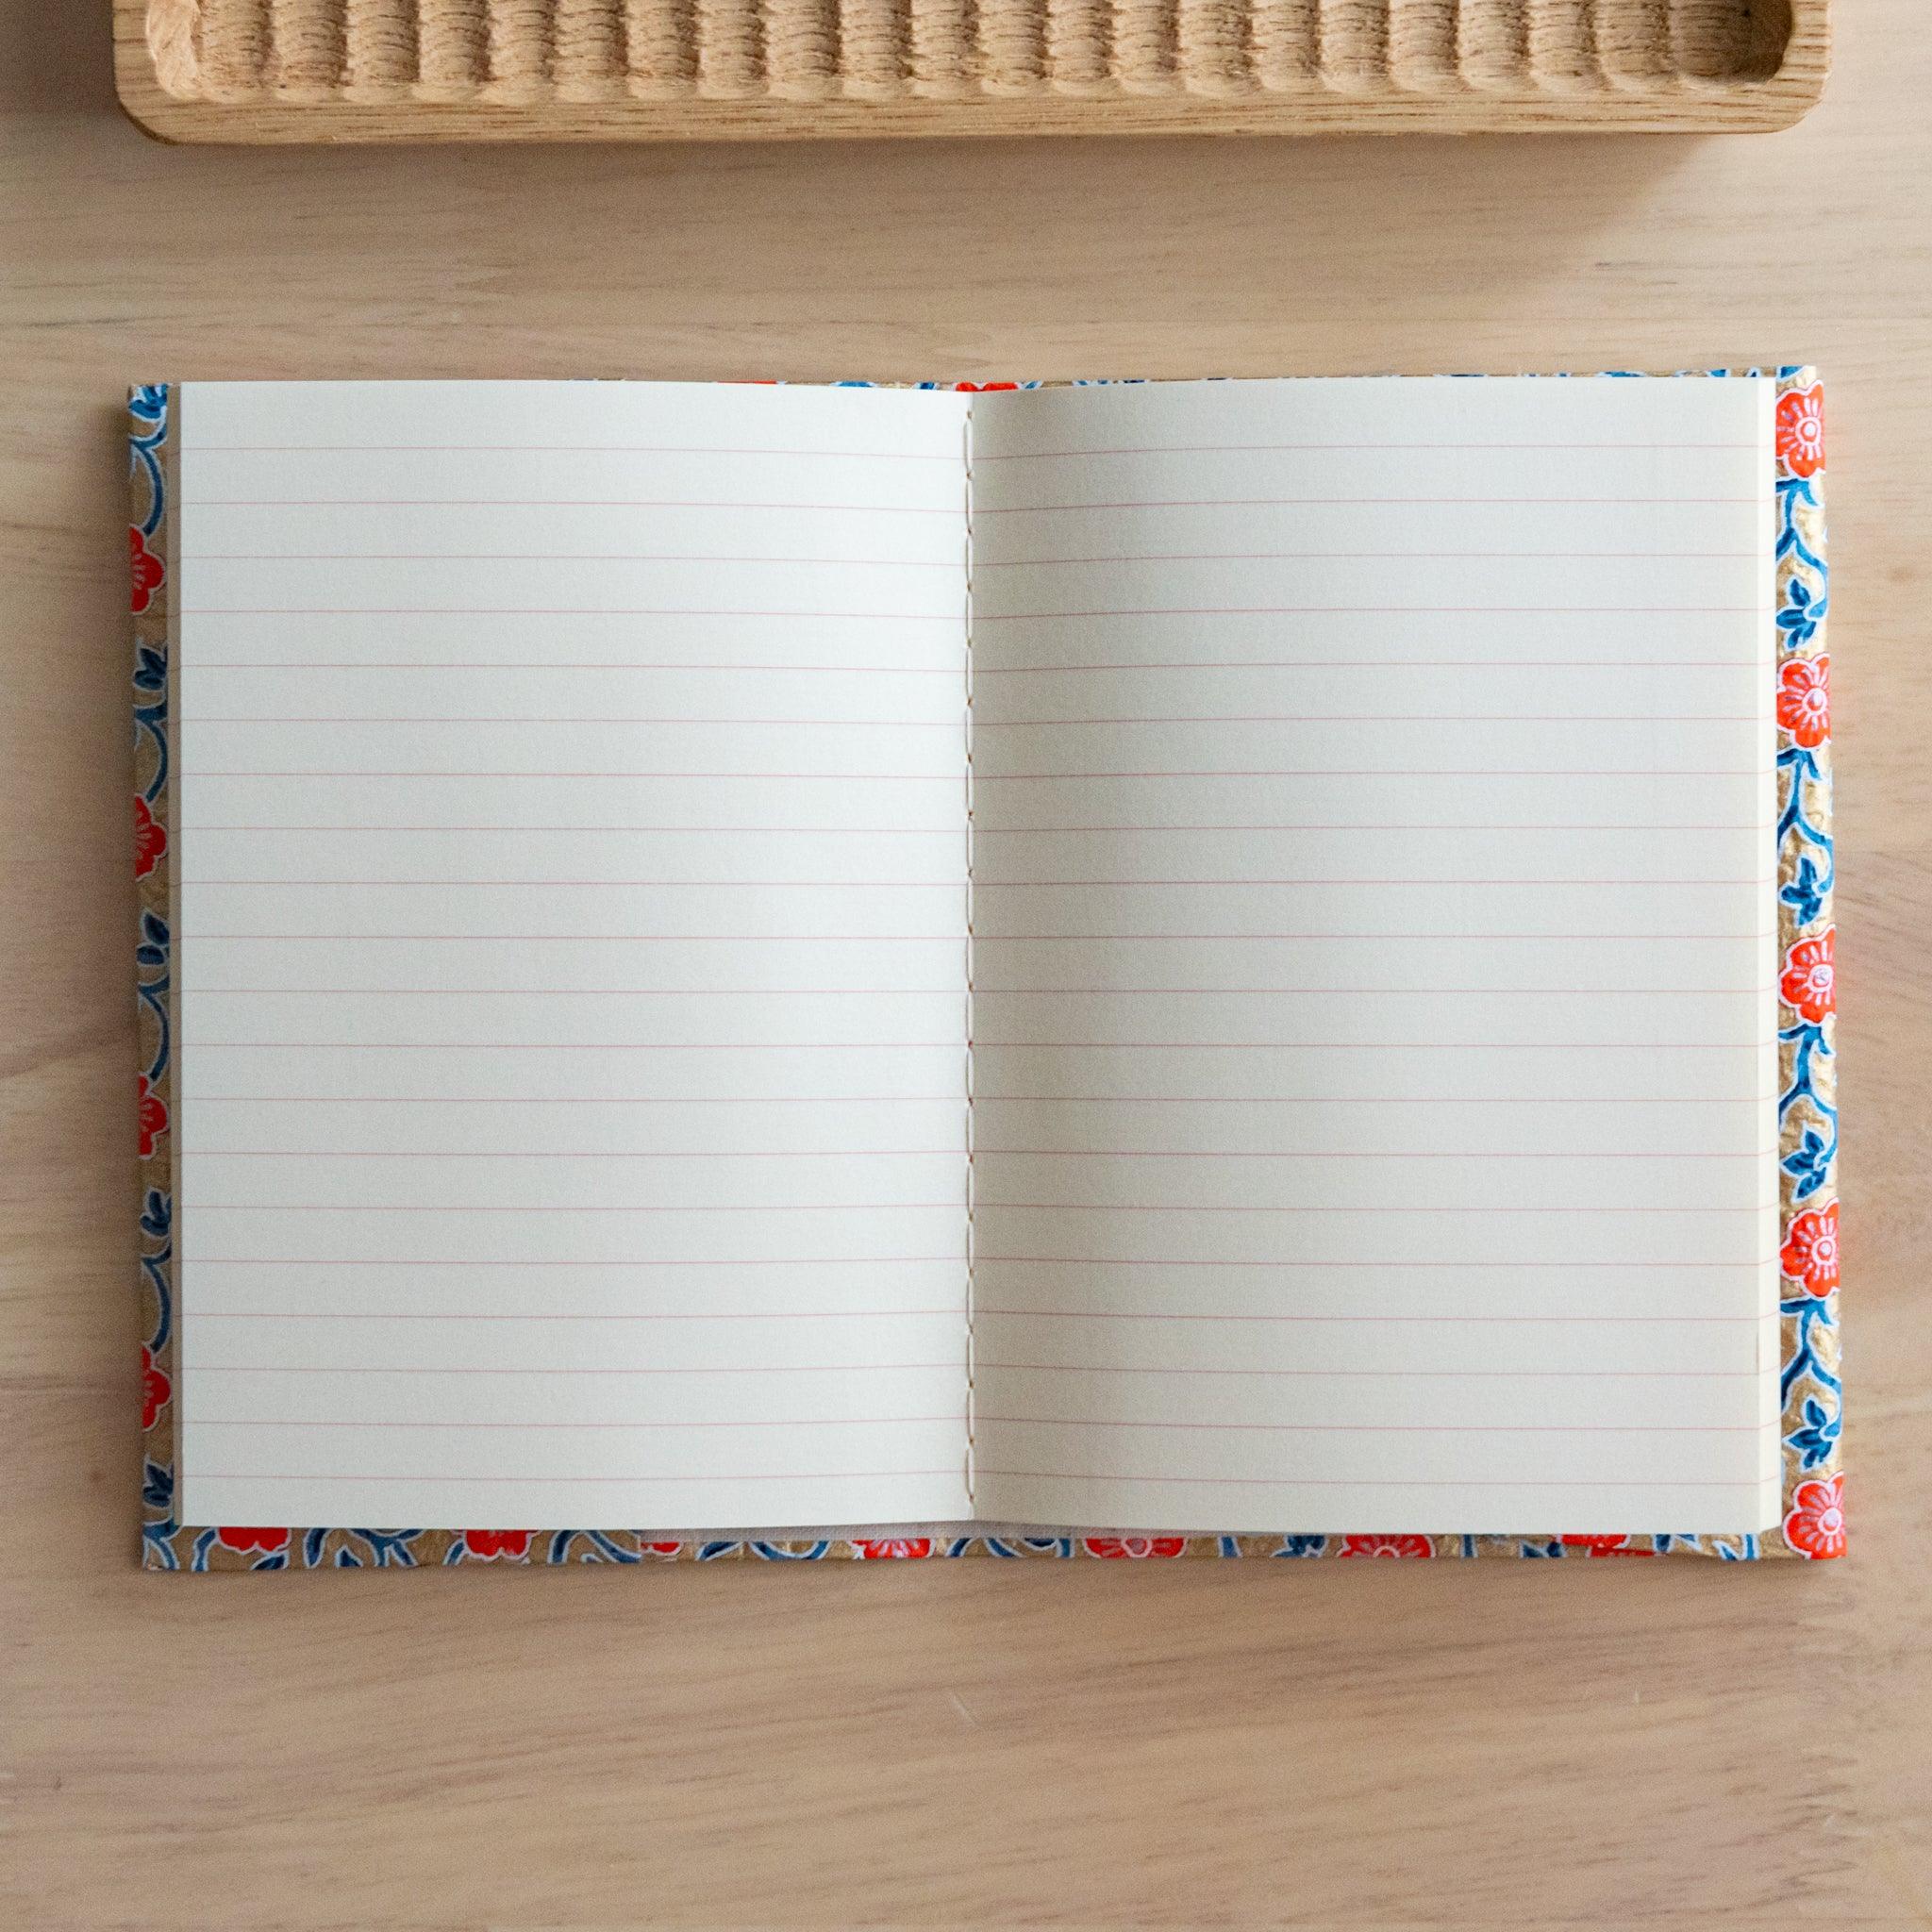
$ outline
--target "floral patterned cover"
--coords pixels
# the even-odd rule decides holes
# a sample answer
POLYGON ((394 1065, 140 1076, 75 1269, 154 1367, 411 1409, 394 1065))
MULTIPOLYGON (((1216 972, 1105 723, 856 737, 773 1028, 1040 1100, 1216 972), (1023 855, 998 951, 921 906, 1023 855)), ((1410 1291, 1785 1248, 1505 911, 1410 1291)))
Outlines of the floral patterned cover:
POLYGON ((960 1556, 1134 1558, 1193 1557, 1637 1557, 1686 1553, 1740 1561, 1779 1555, 1829 1559, 1845 1552, 1840 1433, 1833 888, 1823 387, 1810 368, 1780 369, 1776 424, 1778 854, 1781 972, 1782 1397, 1785 1511, 1780 1528, 1759 1535, 1176 1535, 944 1533, 782 1540, 663 1538, 630 1529, 554 1530, 184 1525, 175 1520, 173 1390, 176 1368, 169 1113, 174 1074, 170 1024, 168 626, 165 584, 170 479, 170 388, 144 385, 130 396, 135 864, 140 904, 136 949, 143 1463, 142 1557, 146 1568, 191 1571, 509 1562, 871 1559, 960 1556))

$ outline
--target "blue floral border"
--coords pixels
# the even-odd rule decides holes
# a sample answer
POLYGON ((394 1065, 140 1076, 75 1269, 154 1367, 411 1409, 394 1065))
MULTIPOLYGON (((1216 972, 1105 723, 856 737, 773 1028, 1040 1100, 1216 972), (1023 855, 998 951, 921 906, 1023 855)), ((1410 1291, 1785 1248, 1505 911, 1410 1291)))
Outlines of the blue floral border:
POLYGON ((165 587, 170 477, 170 387, 142 385, 130 394, 134 822, 140 907, 136 948, 140 1206, 138 1213, 144 1441, 142 1548, 144 1566, 161 1570, 414 1567, 489 1561, 567 1563, 961 1557, 1021 1557, 1630 1556, 1688 1553, 1738 1561, 1782 1555, 1838 1557, 1843 1550, 1836 1184, 1839 1134, 1835 1086, 1830 748, 1826 702, 1828 592, 1824 501, 1823 390, 1813 370, 1787 366, 1778 375, 1777 563, 1780 978, 1782 1257, 1784 1524, 1765 1536, 1338 1536, 906 1535, 861 1539, 657 1539, 640 1530, 480 1531, 181 1525, 175 1515, 173 1219, 168 1138, 174 1082, 170 1008, 168 623, 165 587))

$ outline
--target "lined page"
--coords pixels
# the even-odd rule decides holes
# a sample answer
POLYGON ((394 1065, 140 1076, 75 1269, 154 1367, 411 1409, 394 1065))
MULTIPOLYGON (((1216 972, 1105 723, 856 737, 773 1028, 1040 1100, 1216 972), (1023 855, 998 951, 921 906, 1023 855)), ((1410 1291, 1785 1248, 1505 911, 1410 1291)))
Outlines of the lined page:
POLYGON ((1442 380, 1155 385, 977 397, 974 415, 975 1473, 982 1517, 1191 1530, 1752 1532, 1777 1514, 1771 384, 1754 381, 1442 380))
POLYGON ((185 1522, 696 1527, 960 1517, 965 1498, 964 399, 858 390, 591 384, 190 385, 181 398, 177 843, 185 1522))

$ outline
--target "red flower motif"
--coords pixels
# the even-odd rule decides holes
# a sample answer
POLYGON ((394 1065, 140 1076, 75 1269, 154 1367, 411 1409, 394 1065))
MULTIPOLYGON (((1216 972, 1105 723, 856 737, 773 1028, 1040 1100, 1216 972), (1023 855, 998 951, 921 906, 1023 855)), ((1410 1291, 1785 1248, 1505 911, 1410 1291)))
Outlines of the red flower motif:
POLYGON ((156 1366, 152 1349, 143 1343, 142 1351, 142 1426, 144 1431, 152 1429, 159 1413, 169 1400, 172 1392, 170 1379, 164 1372, 156 1366))
POLYGON ((137 793, 134 799, 135 876, 141 878, 148 876, 167 847, 168 841, 165 828, 156 822, 146 799, 137 793))
POLYGON ((218 1540, 223 1546, 238 1552, 262 1551, 272 1553, 288 1547, 291 1532, 288 1528, 222 1526, 217 1531, 218 1540))
POLYGON ((167 1130, 169 1120, 166 1106, 158 1094, 151 1091, 149 1077, 141 1074, 138 1077, 138 1148, 140 1158, 146 1159, 153 1157, 159 1136, 167 1130))
POLYGON ((1787 952, 1780 982, 1780 997, 1805 1020, 1817 1024, 1835 1011, 1835 982, 1834 960, 1835 925, 1820 935, 1797 941, 1787 952))
POLYGON ((958 382, 953 386, 957 392, 992 392, 1017 390, 1020 386, 1016 381, 984 383, 958 382))
POLYGON ((1643 1557, 1654 1556, 1654 1550, 1630 1547, 1631 1540, 1628 1535, 1596 1535, 1563 1536, 1558 1540, 1564 1548, 1581 1550, 1590 1557, 1643 1557))
POLYGON ((1807 1293, 1822 1300, 1840 1287, 1839 1227, 1839 1203, 1833 1201, 1821 1209, 1803 1212, 1794 1217, 1780 1253, 1780 1270, 1786 1277, 1801 1283, 1807 1293))
POLYGON ((1776 716, 1778 725, 1801 747, 1814 750, 1830 737, 1829 692, 1828 689, 1829 655, 1822 654, 1816 658, 1788 659, 1779 671, 1776 716))
POLYGON ((144 613, 149 608, 154 594, 162 583, 165 574, 165 566, 160 557, 148 549, 142 533, 138 526, 130 525, 130 553, 132 586, 132 610, 134 614, 144 613))
POLYGON ((1083 1547, 1090 1557, 1118 1559, 1169 1558, 1180 1557, 1187 1542, 1185 1537, 1093 1537, 1083 1540, 1083 1547))
POLYGON ((683 1545, 677 1541, 641 1541, 639 1547, 641 1555, 668 1559, 675 1558, 683 1545))
POLYGON ((1809 1558, 1827 1559, 1842 1557, 1847 1546, 1842 1494, 1843 1474, 1799 1483, 1794 1492, 1791 1508, 1783 1521, 1784 1535, 1789 1544, 1809 1558))
POLYGON ((1790 475, 1808 479, 1825 465, 1823 386, 1815 384, 1807 390, 1789 391, 1780 398, 1777 408, 1776 451, 1779 461, 1790 475))
POLYGON ((1434 1556, 1434 1544, 1429 1537, 1419 1535, 1347 1535, 1342 1538, 1337 1554, 1341 1557, 1426 1558, 1434 1556))
POLYGON ((483 1560, 492 1560, 502 1557, 521 1560, 527 1557, 532 1532, 527 1530, 472 1530, 464 1531, 464 1546, 471 1557, 483 1560))
POLYGON ((860 1557, 867 1559, 908 1558, 922 1558, 930 1556, 932 1545, 930 1538, 914 1539, 856 1540, 854 1546, 860 1557))

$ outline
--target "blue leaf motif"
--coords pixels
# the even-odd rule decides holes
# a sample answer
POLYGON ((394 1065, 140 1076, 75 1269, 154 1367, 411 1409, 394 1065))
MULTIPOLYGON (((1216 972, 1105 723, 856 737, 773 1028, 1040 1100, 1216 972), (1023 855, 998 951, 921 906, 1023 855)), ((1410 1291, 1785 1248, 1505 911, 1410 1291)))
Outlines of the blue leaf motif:
POLYGON ((1803 1409, 1803 1425, 1786 1437, 1787 1443, 1798 1453, 1802 1468, 1809 1472, 1827 1461, 1840 1439, 1842 1416, 1829 1414, 1816 1396, 1807 1398, 1803 1409))
POLYGON ((1818 919, 1823 910, 1829 881, 1823 879, 1812 858, 1807 854, 1799 859, 1795 877, 1780 889, 1780 902, 1791 908, 1793 919, 1800 925, 1808 925, 1818 919))
POLYGON ((1790 581, 1790 601, 1779 611, 1776 622, 1788 648, 1802 649, 1810 643, 1818 629, 1828 614, 1828 596, 1822 592, 1814 598, 1804 579, 1794 575, 1790 581))
POLYGON ((422 1533, 420 1528, 386 1531, 359 1528, 349 1531, 369 1544, 375 1567, 416 1567, 416 1558, 408 1544, 422 1533))
POLYGON ((1800 1198, 1807 1196, 1824 1185, 1833 1153, 1832 1145, 1816 1128, 1807 1125, 1803 1134, 1798 1148, 1784 1158, 1780 1166, 1797 1182, 1797 1191, 1800 1198))
POLYGON ((167 922, 152 911, 145 911, 142 916, 142 928, 143 941, 159 949, 164 956, 170 944, 170 929, 167 922))

